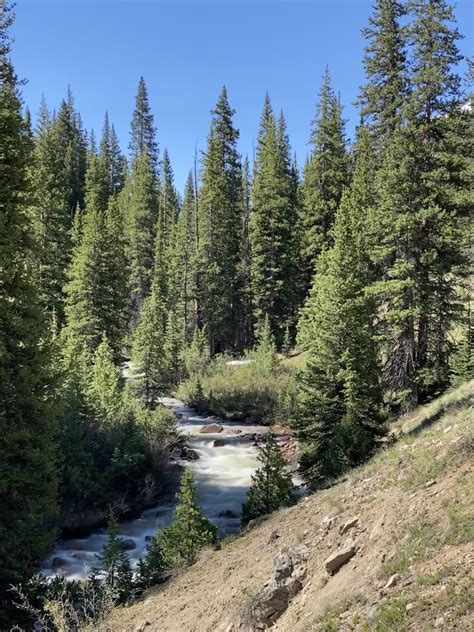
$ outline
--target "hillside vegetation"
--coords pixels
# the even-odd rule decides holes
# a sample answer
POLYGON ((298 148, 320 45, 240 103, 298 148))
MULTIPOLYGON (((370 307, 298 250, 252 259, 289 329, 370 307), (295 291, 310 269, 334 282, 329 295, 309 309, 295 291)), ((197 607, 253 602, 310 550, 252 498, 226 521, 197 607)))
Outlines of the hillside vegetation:
POLYGON ((352 471, 334 486, 304 498, 294 507, 283 509, 239 536, 222 544, 221 551, 207 550, 196 564, 178 574, 167 583, 148 592, 132 607, 116 610, 105 628, 123 632, 137 630, 168 632, 230 632, 266 629, 258 620, 274 575, 282 572, 286 553, 294 562, 292 577, 297 576, 300 583, 289 595, 287 608, 275 621, 272 630, 284 632, 374 631, 385 632, 448 630, 468 631, 474 623, 473 563, 474 559, 474 467, 472 457, 474 445, 473 407, 474 385, 471 381, 396 422, 392 428, 399 438, 364 466, 352 471), (330 555, 350 538, 356 552, 333 576, 327 572, 325 562, 330 555))

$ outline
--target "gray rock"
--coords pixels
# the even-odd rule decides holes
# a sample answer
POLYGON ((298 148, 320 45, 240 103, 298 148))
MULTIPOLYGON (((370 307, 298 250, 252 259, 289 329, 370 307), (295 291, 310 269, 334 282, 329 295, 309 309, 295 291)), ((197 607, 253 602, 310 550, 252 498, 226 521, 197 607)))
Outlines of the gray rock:
POLYGON ((52 567, 53 569, 57 569, 61 568, 66 565, 66 560, 60 557, 54 557, 52 561, 52 567))
POLYGON ((291 576, 294 568, 293 563, 292 557, 287 553, 283 553, 274 560, 275 572, 275 578, 277 582, 279 582, 291 576))
POLYGON ((217 439, 211 442, 211 447, 217 448, 215 447, 221 447, 225 446, 226 442, 222 439, 217 439))
POLYGON ((122 551, 132 550, 136 548, 137 547, 136 543, 133 539, 129 538, 127 539, 122 539, 120 542, 120 547, 122 551))
POLYGON ((234 512, 230 510, 226 510, 226 511, 219 513, 219 516, 217 517, 224 518, 235 519, 238 517, 234 512))
POLYGON ((271 627, 275 622, 283 613, 287 609, 289 601, 289 592, 287 587, 279 585, 276 581, 271 581, 263 588, 258 597, 257 604, 254 611, 255 620, 259 624, 261 624, 265 627, 271 627))
POLYGON ((344 534, 352 528, 358 525, 359 520, 358 516, 350 519, 343 524, 340 529, 341 534, 344 534))
POLYGON ((271 544, 277 541, 280 537, 279 533, 275 530, 273 531, 272 531, 269 538, 268 543, 271 544))
POLYGON ((325 531, 329 531, 334 525, 337 520, 336 516, 333 517, 325 516, 321 522, 320 526, 321 530, 325 531))
POLYGON ((223 427, 221 424, 217 423, 211 423, 202 427, 199 431, 201 433, 219 433, 223 431, 223 427))
POLYGON ((344 544, 339 547, 336 551, 327 558, 324 564, 326 569, 329 574, 334 574, 346 563, 356 554, 357 548, 355 543, 352 539, 348 539, 344 544))
POLYGON ((445 625, 445 621, 444 617, 439 617, 435 622, 434 627, 436 628, 440 628, 444 626, 445 625))
POLYGON ((147 627, 151 625, 150 621, 146 620, 139 622, 135 628, 134 627, 134 632, 143 632, 147 627))

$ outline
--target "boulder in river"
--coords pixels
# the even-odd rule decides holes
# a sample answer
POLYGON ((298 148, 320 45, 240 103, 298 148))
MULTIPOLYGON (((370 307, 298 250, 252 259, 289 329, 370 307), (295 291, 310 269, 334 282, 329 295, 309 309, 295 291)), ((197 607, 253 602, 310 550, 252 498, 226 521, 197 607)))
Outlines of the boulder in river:
POLYGON ((211 442, 211 447, 222 447, 225 445, 225 441, 222 439, 216 439, 211 442))
POLYGON ((133 539, 129 538, 127 539, 122 539, 120 543, 120 547, 123 551, 132 550, 136 548, 136 543, 133 539))
POLYGON ((200 458, 198 453, 194 450, 186 446, 184 446, 180 451, 179 455, 181 459, 190 460, 197 460, 200 458))
POLYGON ((217 423, 211 423, 202 427, 199 431, 201 433, 219 433, 223 431, 223 427, 221 424, 217 423))
POLYGON ((220 518, 224 518, 235 519, 238 517, 234 512, 230 510, 225 510, 227 511, 220 512, 218 517, 220 518))
POLYGON ((52 561, 52 565, 53 569, 57 569, 61 568, 66 565, 66 560, 60 557, 54 557, 52 561))

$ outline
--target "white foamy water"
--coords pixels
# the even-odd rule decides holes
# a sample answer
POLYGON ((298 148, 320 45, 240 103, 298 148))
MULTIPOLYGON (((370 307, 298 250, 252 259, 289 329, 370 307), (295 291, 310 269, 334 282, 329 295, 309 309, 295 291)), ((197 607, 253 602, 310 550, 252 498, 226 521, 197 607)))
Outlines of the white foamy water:
MULTIPOLYGON (((251 482, 251 477, 258 464, 256 459, 258 450, 249 434, 263 434, 267 432, 267 427, 233 422, 200 416, 177 399, 163 398, 162 403, 180 415, 178 426, 187 437, 187 445, 199 454, 199 460, 181 462, 193 471, 197 484, 199 504, 210 520, 218 526, 221 537, 237 532, 240 527, 241 506, 251 482), (215 434, 199 433, 202 426, 210 423, 220 423, 224 431, 215 434), (214 440, 223 440, 225 445, 213 447, 214 440)), ((86 578, 90 569, 99 565, 97 557, 107 539, 106 531, 101 529, 82 539, 66 539, 58 541, 51 555, 44 563, 43 574, 51 576, 59 572, 71 579, 86 578)), ((158 526, 163 527, 170 523, 175 503, 163 503, 145 511, 139 518, 121 522, 119 526, 119 536, 125 539, 132 539, 137 547, 127 552, 133 565, 145 555, 147 538, 154 535, 158 526)))

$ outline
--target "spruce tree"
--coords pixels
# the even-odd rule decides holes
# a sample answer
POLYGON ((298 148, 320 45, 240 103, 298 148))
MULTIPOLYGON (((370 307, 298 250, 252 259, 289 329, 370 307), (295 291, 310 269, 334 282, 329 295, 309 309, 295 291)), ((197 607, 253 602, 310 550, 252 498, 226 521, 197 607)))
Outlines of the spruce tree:
POLYGON ((266 96, 260 126, 252 190, 252 210, 250 219, 251 267, 252 301, 257 334, 268 316, 271 330, 279 346, 282 342, 286 325, 293 326, 297 307, 297 284, 295 262, 298 258, 299 245, 296 239, 298 211, 287 136, 283 116, 277 126, 268 94, 266 96))
POLYGON ((154 288, 150 295, 145 299, 138 324, 134 334, 132 358, 137 369, 142 376, 140 385, 144 402, 147 408, 154 408, 158 397, 165 394, 167 385, 166 374, 166 361, 164 349, 165 334, 164 329, 165 310, 161 298, 154 288))
POLYGON ((170 270, 176 235, 176 225, 179 213, 179 204, 178 195, 174 185, 174 177, 167 150, 163 151, 162 172, 162 179, 160 191, 159 216, 156 231, 154 261, 153 282, 168 309, 174 303, 174 287, 170 286, 170 270))
POLYGON ((237 147, 238 131, 234 128, 232 120, 234 112, 229 105, 226 88, 224 86, 214 110, 203 167, 203 180, 199 198, 197 273, 199 277, 198 300, 198 318, 201 326, 205 325, 212 354, 238 349, 241 340, 242 280, 240 260, 242 233, 242 209, 243 205, 242 184, 242 169, 237 147))
POLYGON ((30 196, 39 256, 38 265, 38 275, 43 307, 50 316, 54 312, 60 324, 64 322, 64 296, 63 291, 66 281, 66 272, 70 262, 71 250, 70 230, 71 224, 69 201, 70 194, 68 176, 64 166, 64 156, 58 141, 58 130, 53 125, 46 103, 43 98, 40 109, 38 126, 36 132, 33 159, 30 166, 31 198, 30 196))
POLYGON ((242 507, 242 525, 246 525, 251 520, 270 513, 290 504, 292 485, 291 475, 287 468, 286 462, 279 449, 272 432, 267 433, 265 443, 256 459, 262 464, 252 477, 252 483, 242 507))
POLYGON ((197 228, 196 213, 196 204, 193 178, 190 172, 186 183, 183 204, 177 221, 174 244, 171 259, 169 276, 177 328, 180 333, 181 344, 186 345, 190 343, 197 327, 196 308, 196 232, 197 228))
POLYGON ((123 407, 123 380, 120 369, 114 362, 114 358, 113 351, 105 335, 104 335, 94 354, 90 380, 87 385, 87 393, 90 404, 95 411, 97 415, 104 423, 112 425, 119 420, 123 407))
POLYGON ((185 469, 181 479, 180 492, 176 495, 179 502, 174 511, 172 524, 161 531, 156 536, 162 548, 165 561, 168 567, 174 567, 191 564, 195 561, 200 550, 204 547, 215 543, 217 535, 217 529, 203 514, 197 502, 197 491, 191 469, 185 469))
POLYGON ((401 25, 401 20, 405 15, 405 8, 399 0, 376 0, 373 12, 369 20, 369 26, 362 30, 367 43, 364 59, 364 64, 367 82, 361 89, 359 102, 362 107, 362 116, 365 124, 370 127, 378 146, 392 134, 400 124, 402 119, 402 106, 408 90, 407 63, 405 47, 406 41, 406 28, 401 25))
POLYGON ((460 35, 452 23, 452 9, 442 0, 421 0, 407 5, 415 16, 408 32, 412 50, 411 77, 412 89, 404 107, 405 125, 397 131, 386 145, 379 177, 379 237, 374 260, 385 268, 384 280, 377 287, 381 301, 386 305, 383 335, 387 341, 385 375, 387 385, 400 405, 410 407, 446 386, 449 372, 449 358, 452 348, 450 330, 462 317, 463 305, 459 289, 461 279, 467 274, 468 222, 468 199, 459 193, 467 184, 466 156, 470 153, 469 116, 461 111, 460 81, 454 69, 460 58, 456 43, 460 35))
POLYGON ((118 194, 122 189, 124 185, 126 174, 126 162, 124 157, 121 153, 117 136, 113 125, 110 124, 108 114, 106 111, 102 132, 99 157, 104 169, 107 180, 107 193, 108 197, 118 194))
POLYGON ((302 203, 303 253, 305 284, 307 288, 313 275, 317 258, 321 252, 332 244, 331 231, 344 186, 348 183, 348 158, 346 152, 345 126, 340 101, 332 89, 328 68, 324 76, 310 141, 313 149, 304 169, 302 188, 302 203))
POLYGON ((150 109, 148 97, 148 93, 144 78, 141 77, 138 84, 137 93, 135 101, 135 107, 131 124, 131 138, 129 146, 131 154, 132 161, 139 160, 145 153, 148 157, 149 163, 154 175, 157 176, 158 164, 158 147, 155 136, 156 132, 153 116, 150 109))
POLYGON ((136 325, 145 298, 150 294, 153 275, 155 249, 156 229, 158 218, 158 198, 155 174, 148 153, 144 153, 133 160, 129 176, 120 197, 120 204, 125 221, 127 252, 130 274, 129 280, 130 298, 130 321, 132 326, 136 325))
POLYGON ((111 590, 113 597, 122 603, 127 601, 131 596, 133 592, 133 574, 130 562, 127 554, 122 545, 122 540, 118 535, 118 523, 112 508, 109 509, 107 528, 108 538, 106 543, 103 548, 102 553, 98 558, 101 564, 103 574, 106 586, 111 590))
POLYGON ((125 257, 125 246, 122 234, 122 222, 116 201, 113 197, 105 213, 93 207, 89 208, 84 218, 79 241, 74 249, 72 262, 69 271, 69 279, 66 289, 66 313, 68 330, 77 341, 82 340, 92 352, 98 347, 105 333, 114 353, 116 360, 120 359, 123 339, 126 327, 127 287, 126 271, 124 267, 125 257))
POLYGON ((377 349, 373 329, 376 313, 376 304, 371 291, 372 274, 368 244, 368 225, 374 198, 374 178, 372 145, 368 131, 363 129, 359 133, 358 159, 352 185, 344 194, 336 216, 333 247, 321 255, 310 295, 305 306, 301 333, 309 348, 309 358, 297 378, 296 410, 294 424, 305 448, 300 461, 301 468, 309 478, 318 483, 337 476, 347 467, 361 462, 373 451, 378 435, 382 434, 382 397, 377 349))
POLYGON ((0 131, 2 154, 0 164, 0 507, 0 628, 9 629, 7 617, 11 601, 10 585, 25 580, 34 572, 39 561, 46 555, 54 537, 52 526, 56 511, 57 481, 57 454, 54 440, 56 429, 53 420, 53 405, 55 385, 53 379, 51 349, 34 278, 37 253, 32 238, 32 220, 28 210, 30 194, 27 173, 31 156, 31 139, 23 117, 19 84, 9 58, 10 46, 8 30, 14 18, 9 5, 4 4, 0 13, 0 131))

